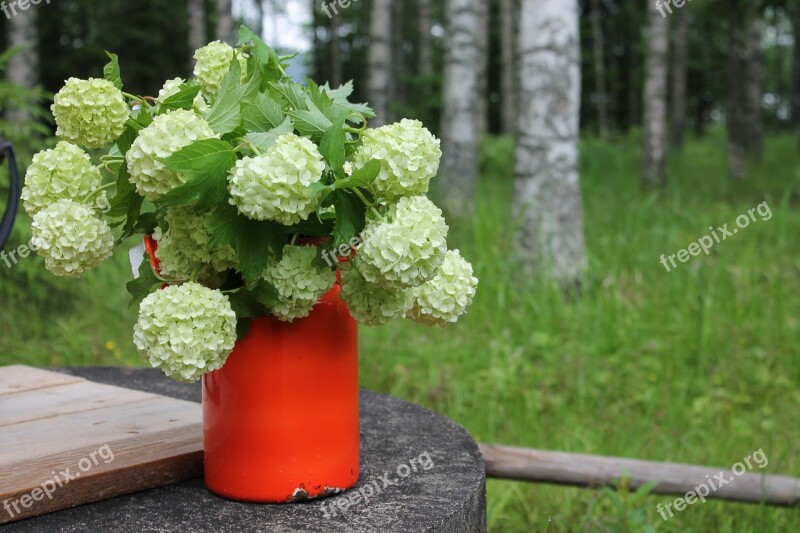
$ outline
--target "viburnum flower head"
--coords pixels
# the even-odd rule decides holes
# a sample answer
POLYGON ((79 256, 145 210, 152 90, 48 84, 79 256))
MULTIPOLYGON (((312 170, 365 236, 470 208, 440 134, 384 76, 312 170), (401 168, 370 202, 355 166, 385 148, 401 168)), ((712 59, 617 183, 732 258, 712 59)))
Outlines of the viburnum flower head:
POLYGON ((140 306, 138 320, 134 328, 134 342, 140 353, 149 359, 150 365, 161 369, 167 375, 180 382, 195 382, 205 373, 221 368, 232 351, 236 341, 236 316, 226 295, 196 283, 187 283, 182 285, 172 285, 152 293, 143 300, 140 306))
MULTIPOLYGON (((91 193, 100 188, 102 181, 100 171, 94 167, 88 154, 76 145, 61 140, 53 149, 41 151, 35 155, 26 173, 25 184, 21 196, 26 213, 32 216, 60 199, 69 199, 79 203, 91 193)), ((103 190, 95 199, 98 204, 106 202, 106 194, 103 190)))
POLYGON ((389 288, 401 289, 420 285, 432 277, 443 260, 447 248, 446 237, 449 229, 440 209, 425 196, 403 197, 389 209, 385 221, 375 218, 370 219, 362 235, 362 243, 356 259, 360 272, 368 282, 389 288))
POLYGON ((219 89, 222 82, 230 67, 234 54, 237 58, 242 72, 242 81, 246 80, 247 70, 247 55, 241 51, 234 50, 231 46, 221 41, 214 41, 196 51, 194 57, 196 62, 193 73, 201 84, 203 93, 209 96, 215 95, 219 89))
POLYGON ((51 107, 57 126, 57 136, 89 148, 99 148, 115 141, 122 133, 130 114, 129 109, 120 90, 107 80, 93 78, 86 80, 75 78, 69 78, 64 86, 54 97, 54 103, 51 107))
POLYGON ((182 174, 169 170, 159 159, 166 158, 195 141, 218 137, 205 120, 192 111, 179 109, 155 117, 152 123, 141 131, 126 154, 126 160, 131 182, 135 185, 139 194, 153 200, 186 182, 187 178, 182 174))
POLYGON ((314 143, 308 139, 289 133, 279 137, 274 145, 261 155, 253 157, 246 157, 238 161, 229 178, 230 202, 237 207, 240 213, 254 220, 272 220, 285 225, 291 225, 307 219, 316 209, 318 204, 310 187, 319 181, 325 168, 322 156, 314 143))
POLYGON ((428 191, 430 180, 437 174, 442 154, 439 140, 434 136, 417 120, 403 119, 402 121, 375 129, 369 129, 364 132, 362 144, 355 153, 355 168, 361 168, 372 159, 380 160, 382 169, 373 183, 373 188, 378 196, 389 201, 393 201, 405 196, 425 195, 428 191))
POLYGON ((162 276, 173 279, 189 279, 195 271, 201 280, 211 274, 237 267, 236 251, 229 245, 211 250, 208 245, 211 238, 208 228, 210 213, 196 215, 191 208, 178 207, 168 209, 165 216, 166 228, 156 227, 153 236, 158 244, 155 254, 159 262, 162 276))
POLYGON ((356 270, 342 271, 342 290, 339 297, 346 303, 351 315, 359 322, 368 326, 377 326, 384 325, 393 319, 403 317, 410 308, 411 304, 411 293, 407 290, 395 290, 377 286, 370 283, 356 270))
POLYGON ((283 256, 279 261, 275 261, 266 268, 262 277, 278 290, 281 303, 271 309, 273 313, 280 320, 292 322, 294 319, 307 317, 313 308, 321 297, 332 288, 336 281, 336 275, 332 270, 315 265, 316 248, 309 246, 302 246, 286 245, 283 251, 283 256))
MULTIPOLYGON (((157 99, 158 103, 161 104, 170 97, 178 94, 181 90, 181 86, 187 82, 179 77, 166 81, 160 90, 157 99)), ((198 93, 193 102, 195 108, 202 113, 208 112, 209 107, 202 94, 198 93)))
POLYGON ((474 277, 472 265, 463 258, 458 250, 453 250, 447 252, 435 276, 429 281, 419 287, 412 289, 413 301, 411 309, 407 313, 408 318, 427 325, 436 325, 443 326, 457 321, 459 317, 463 315, 475 296, 478 283, 478 279, 474 277))
POLYGON ((31 248, 35 249, 44 258, 46 269, 57 276, 68 277, 77 277, 111 257, 114 244, 114 237, 108 224, 97 217, 91 208, 68 199, 63 199, 38 212, 33 218, 31 248))

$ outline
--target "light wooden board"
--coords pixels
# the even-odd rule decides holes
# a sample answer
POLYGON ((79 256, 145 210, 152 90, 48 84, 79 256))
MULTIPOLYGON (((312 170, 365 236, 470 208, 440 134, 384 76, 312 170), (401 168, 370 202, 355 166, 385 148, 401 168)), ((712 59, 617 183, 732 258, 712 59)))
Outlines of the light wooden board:
POLYGON ((196 477, 202 474, 202 410, 199 404, 92 382, 76 377, 24 366, 0 367, 0 524, 74 506, 196 477))

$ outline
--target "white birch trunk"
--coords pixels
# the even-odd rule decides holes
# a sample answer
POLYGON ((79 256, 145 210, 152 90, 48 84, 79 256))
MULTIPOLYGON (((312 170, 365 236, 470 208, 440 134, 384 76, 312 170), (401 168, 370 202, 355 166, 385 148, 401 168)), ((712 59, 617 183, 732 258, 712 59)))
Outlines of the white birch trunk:
POLYGON ((643 180, 649 184, 659 184, 664 182, 666 170, 667 104, 667 93, 669 58, 669 21, 652 4, 649 0, 644 0, 647 4, 649 21, 647 42, 648 46, 645 73, 643 141, 643 180))
POLYGON ((190 73, 194 63, 193 56, 195 51, 207 44, 206 37, 206 31, 205 0, 188 0, 188 13, 189 17, 188 24, 188 40, 190 68, 190 73))
MULTIPOLYGON (((19 46, 24 47, 22 51, 11 58, 8 65, 7 72, 8 79, 15 85, 29 89, 33 89, 38 84, 38 68, 39 60, 37 43, 36 20, 36 9, 29 9, 24 11, 18 10, 16 15, 10 18, 8 22, 8 43, 9 47, 19 46)), ((6 118, 13 122, 23 122, 31 118, 29 112, 21 109, 9 109, 6 118)))
POLYGON ((479 78, 480 54, 479 44, 480 22, 481 18, 478 0, 446 0, 447 35, 445 49, 443 111, 441 135, 443 156, 440 181, 442 208, 453 217, 460 217, 472 211, 478 176, 477 153, 478 148, 479 78))
POLYGON ((368 80, 368 94, 369 102, 376 114, 376 118, 371 121, 371 126, 376 127, 384 125, 388 123, 390 84, 391 79, 390 70, 391 53, 390 44, 392 27, 391 22, 392 0, 373 0, 370 21, 370 42, 368 54, 369 75, 368 80))
POLYGON ((518 54, 520 73, 520 85, 515 172, 514 214, 521 224, 516 234, 515 242, 524 274, 543 270, 565 285, 578 285, 585 263, 585 250, 581 198, 579 184, 579 154, 578 150, 581 79, 578 0, 522 0, 518 54))
POLYGON ((216 7, 216 14, 217 18, 216 27, 216 38, 219 40, 230 43, 234 42, 234 25, 232 11, 232 0, 217 0, 216 7))

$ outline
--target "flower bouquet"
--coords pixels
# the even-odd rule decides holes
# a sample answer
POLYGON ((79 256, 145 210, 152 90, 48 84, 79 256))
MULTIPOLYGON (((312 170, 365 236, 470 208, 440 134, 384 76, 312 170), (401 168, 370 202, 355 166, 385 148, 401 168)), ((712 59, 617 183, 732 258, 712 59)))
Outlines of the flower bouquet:
POLYGON ((196 51, 194 78, 168 80, 155 98, 124 93, 117 57, 112 53, 102 79, 70 79, 55 96, 52 110, 61 142, 35 156, 27 173, 22 202, 33 219, 32 247, 44 258, 47 269, 58 276, 77 277, 108 259, 114 248, 139 233, 152 244, 150 261, 144 261, 128 289, 139 312, 134 331, 135 346, 150 363, 178 381, 191 382, 220 369, 256 321, 266 318, 293 326, 307 319, 330 294, 360 323, 375 326, 402 317, 433 326, 455 322, 472 301, 477 284, 471 265, 446 243, 448 228, 441 211, 425 195, 439 167, 440 143, 419 121, 408 120, 371 130, 367 125, 374 112, 366 105, 349 102, 353 82, 338 88, 296 83, 285 73, 290 57, 281 57, 244 27, 237 48, 216 41, 196 51), (83 148, 92 149, 97 165, 83 148))

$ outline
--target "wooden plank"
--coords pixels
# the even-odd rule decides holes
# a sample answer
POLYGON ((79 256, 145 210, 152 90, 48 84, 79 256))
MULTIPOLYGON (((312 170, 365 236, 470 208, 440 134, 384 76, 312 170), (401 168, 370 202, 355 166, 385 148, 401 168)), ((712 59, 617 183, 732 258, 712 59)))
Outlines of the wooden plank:
MULTIPOLYGON (((659 483, 651 492, 658 494, 684 495, 702 484, 714 483, 716 490, 711 490, 705 498, 757 503, 762 502, 778 506, 800 506, 800 479, 778 475, 768 475, 749 472, 737 475, 730 469, 710 466, 701 466, 549 451, 488 444, 480 444, 488 477, 559 484, 593 488, 603 486, 614 487, 616 482, 625 477, 630 480, 630 487, 634 490, 650 482, 659 483), (724 483, 717 478, 721 473, 724 483)), ((756 463, 751 459, 752 468, 757 468, 756 463)))
POLYGON ((68 507, 154 487, 202 475, 202 409, 200 404, 89 382, 79 378, 62 380, 60 374, 22 367, 0 367, 0 380, 6 392, 0 399, 0 524, 68 507))
POLYGON ((0 428, 25 422, 60 416, 77 412, 124 404, 159 397, 153 394, 85 381, 58 386, 32 390, 0 396, 0 428))
POLYGON ((6 366, 0 368, 0 395, 17 393, 23 391, 41 389, 49 387, 81 382, 85 381, 83 378, 57 373, 20 365, 6 366))

